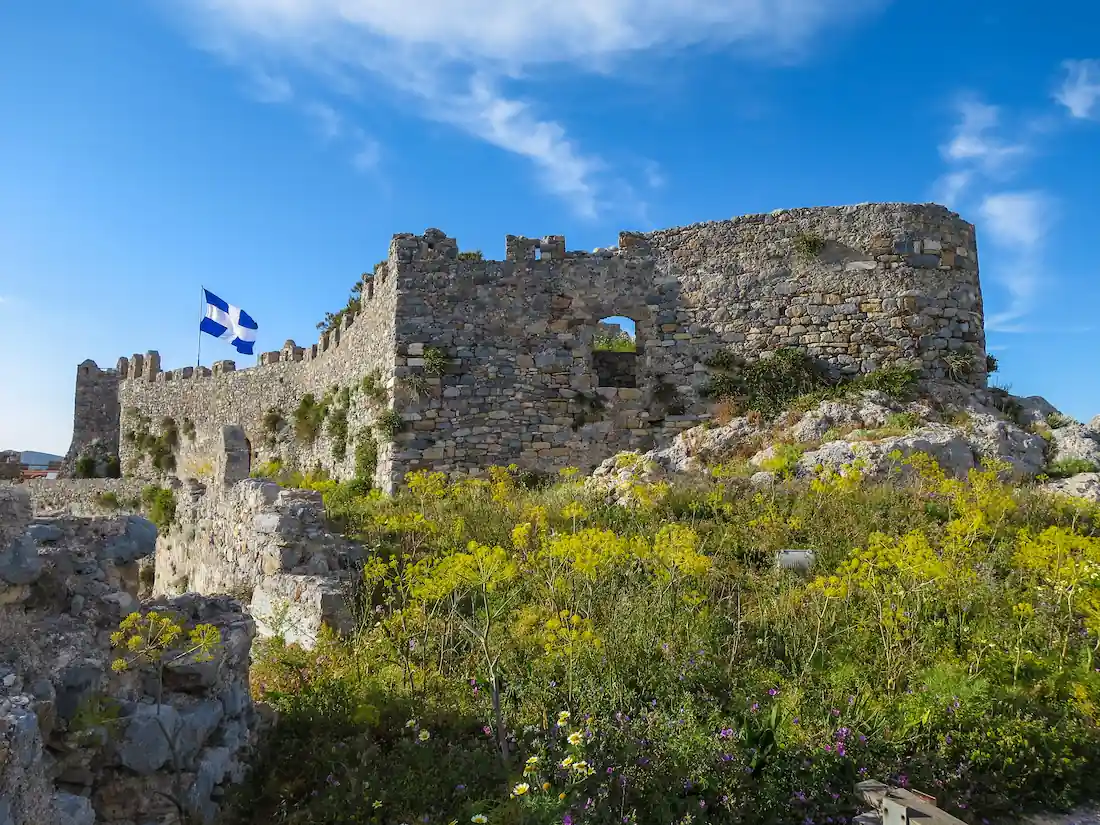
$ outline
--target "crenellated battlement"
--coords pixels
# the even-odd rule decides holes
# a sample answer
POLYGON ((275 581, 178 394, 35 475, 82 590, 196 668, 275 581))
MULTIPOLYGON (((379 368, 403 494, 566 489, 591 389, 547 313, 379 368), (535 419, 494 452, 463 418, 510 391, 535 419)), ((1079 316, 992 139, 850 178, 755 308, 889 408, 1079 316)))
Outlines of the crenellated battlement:
POLYGON ((750 358, 784 347, 802 347, 844 375, 905 362, 932 379, 961 374, 972 384, 985 383, 985 338, 974 229, 941 205, 895 203, 784 210, 649 232, 620 232, 617 246, 568 252, 564 235, 506 236, 503 261, 461 254, 459 240, 438 229, 392 235, 387 259, 363 277, 360 306, 306 347, 289 340, 245 368, 226 358, 209 366, 163 370, 156 350, 120 358, 115 369, 101 370, 90 360, 79 365, 74 455, 93 437, 113 444, 127 464, 140 452, 118 411, 134 407, 149 421, 187 420, 195 426, 194 445, 177 449, 184 459, 228 425, 243 426, 255 461, 276 458, 303 469, 319 464, 341 479, 358 473, 355 446, 386 408, 403 422, 394 436, 378 440, 376 482, 389 489, 410 469, 432 468, 461 474, 513 461, 526 469, 551 470, 571 464, 585 468, 622 449, 648 449, 710 414, 704 392, 712 356, 722 350, 750 358), (595 352, 601 321, 614 315, 633 319, 635 352, 595 352), (320 424, 303 405, 308 394, 320 405, 320 424))

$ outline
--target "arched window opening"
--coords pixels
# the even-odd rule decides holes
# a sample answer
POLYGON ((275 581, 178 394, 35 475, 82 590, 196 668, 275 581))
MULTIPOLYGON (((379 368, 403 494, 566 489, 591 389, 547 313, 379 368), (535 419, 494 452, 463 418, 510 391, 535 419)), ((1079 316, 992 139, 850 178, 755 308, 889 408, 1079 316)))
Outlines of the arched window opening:
POLYGON ((624 316, 609 316, 599 321, 593 340, 593 361, 598 387, 609 387, 632 388, 637 387, 637 356, 636 325, 632 319, 624 316))

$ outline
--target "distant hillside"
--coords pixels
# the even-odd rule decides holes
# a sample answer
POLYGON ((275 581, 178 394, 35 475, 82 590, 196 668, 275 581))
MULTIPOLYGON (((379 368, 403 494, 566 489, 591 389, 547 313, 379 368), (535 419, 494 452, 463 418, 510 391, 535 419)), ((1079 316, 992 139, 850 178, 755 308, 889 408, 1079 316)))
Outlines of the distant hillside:
POLYGON ((45 466, 54 461, 61 461, 64 456, 55 455, 47 453, 35 451, 23 451, 21 454, 21 463, 32 466, 45 466))

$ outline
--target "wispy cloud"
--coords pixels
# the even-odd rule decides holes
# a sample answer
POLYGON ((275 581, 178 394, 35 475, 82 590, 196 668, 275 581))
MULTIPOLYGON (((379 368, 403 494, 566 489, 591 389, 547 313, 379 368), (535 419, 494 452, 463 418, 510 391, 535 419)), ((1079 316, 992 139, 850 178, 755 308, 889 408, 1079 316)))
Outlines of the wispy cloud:
POLYGON ((364 173, 376 171, 381 159, 381 146, 377 140, 360 133, 357 137, 358 149, 352 157, 352 164, 356 170, 364 173))
POLYGON ((293 89, 289 81, 284 77, 271 74, 261 69, 252 71, 249 80, 249 94, 261 103, 283 103, 292 99, 294 95, 293 89))
POLYGON ((425 117, 446 123, 532 162, 545 188, 568 201, 581 215, 597 215, 614 183, 609 179, 610 165, 578 144, 562 123, 539 113, 536 103, 504 87, 521 81, 530 71, 555 65, 605 74, 636 56, 698 46, 722 46, 757 58, 792 59, 803 55, 821 32, 888 4, 889 0, 685 0, 661 4, 648 0, 410 0, 404 4, 373 0, 174 0, 186 19, 198 25, 204 45, 239 65, 250 55, 257 64, 302 66, 346 94, 369 94, 379 77, 425 117))
POLYGON ((1094 59, 1068 60, 1063 63, 1066 75, 1054 98, 1065 107, 1074 118, 1089 118, 1095 115, 1100 117, 1100 60, 1094 59))
POLYGON ((328 104, 312 101, 304 105, 304 112, 314 123, 323 139, 327 141, 334 140, 342 135, 344 130, 343 116, 328 104))
POLYGON ((991 194, 982 199, 978 212, 983 225, 993 244, 1013 252, 1013 261, 998 271, 998 279, 1008 291, 1010 300, 1008 308, 987 318, 986 326, 994 331, 1016 331, 1010 326, 1026 314, 1033 304, 1044 279, 1043 255, 1045 238, 1052 223, 1055 205, 1050 197, 1041 191, 1020 191, 991 194))

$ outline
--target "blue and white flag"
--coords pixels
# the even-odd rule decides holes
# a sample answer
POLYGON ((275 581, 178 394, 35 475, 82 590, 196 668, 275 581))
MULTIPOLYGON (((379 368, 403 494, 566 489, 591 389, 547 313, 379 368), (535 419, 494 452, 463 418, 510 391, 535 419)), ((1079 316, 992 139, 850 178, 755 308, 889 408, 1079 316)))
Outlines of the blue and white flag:
POLYGON ((205 316, 200 323, 200 331, 229 342, 242 354, 251 355, 253 351, 258 325, 246 312, 237 307, 231 305, 204 288, 206 306, 205 316))

